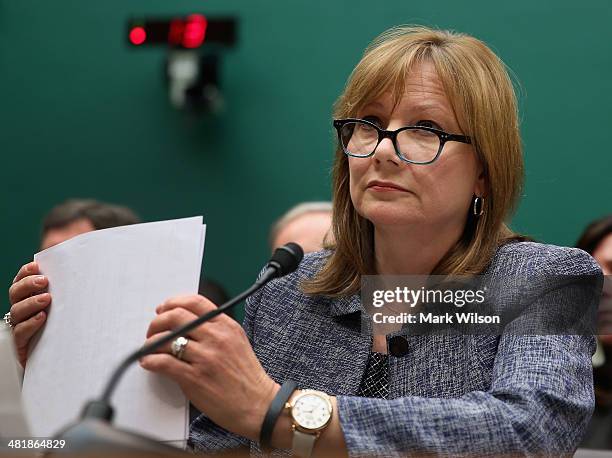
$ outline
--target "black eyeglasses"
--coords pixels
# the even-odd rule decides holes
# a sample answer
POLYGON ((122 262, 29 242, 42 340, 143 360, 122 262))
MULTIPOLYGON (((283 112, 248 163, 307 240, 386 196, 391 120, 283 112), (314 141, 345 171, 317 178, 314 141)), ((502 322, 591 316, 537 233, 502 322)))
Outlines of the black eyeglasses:
POLYGON ((455 134, 451 134, 435 128, 423 126, 406 126, 393 131, 381 129, 375 124, 367 120, 350 118, 333 120, 333 124, 337 131, 339 141, 346 155, 356 157, 367 157, 372 156, 378 146, 385 137, 391 139, 398 157, 403 161, 415 164, 430 164, 438 159, 446 142, 455 141, 471 145, 471 137, 455 134))

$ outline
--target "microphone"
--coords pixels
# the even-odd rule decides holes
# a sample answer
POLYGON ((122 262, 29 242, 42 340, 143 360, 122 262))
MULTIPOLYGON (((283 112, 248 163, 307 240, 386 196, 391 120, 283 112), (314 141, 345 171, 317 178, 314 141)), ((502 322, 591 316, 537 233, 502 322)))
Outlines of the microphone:
POLYGON ((276 249, 261 275, 252 286, 216 309, 205 314, 151 343, 142 347, 125 358, 113 373, 99 399, 88 402, 82 412, 80 420, 59 432, 55 437, 65 439, 70 451, 87 451, 92 445, 99 449, 104 447, 123 450, 156 452, 161 453, 177 453, 178 449, 155 441, 145 436, 114 429, 110 426, 114 413, 110 400, 112 394, 124 372, 135 362, 166 344, 181 336, 234 306, 253 294, 274 278, 282 277, 295 271, 303 258, 304 253, 299 244, 289 243, 276 249))
POLYGON ((286 275, 296 270, 303 258, 304 253, 300 245, 290 242, 280 247, 275 250, 272 257, 268 263, 265 271, 261 274, 255 284, 261 283, 262 286, 272 279, 286 275))

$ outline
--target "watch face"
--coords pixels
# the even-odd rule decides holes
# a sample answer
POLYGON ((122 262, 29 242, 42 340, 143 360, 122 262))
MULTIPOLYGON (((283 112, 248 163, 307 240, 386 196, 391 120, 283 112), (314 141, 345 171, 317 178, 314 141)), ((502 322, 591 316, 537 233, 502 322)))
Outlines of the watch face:
POLYGON ((296 401, 292 410, 292 416, 299 426, 308 429, 316 429, 321 428, 327 424, 331 416, 331 412, 330 407, 326 399, 318 395, 309 393, 299 397, 296 401))

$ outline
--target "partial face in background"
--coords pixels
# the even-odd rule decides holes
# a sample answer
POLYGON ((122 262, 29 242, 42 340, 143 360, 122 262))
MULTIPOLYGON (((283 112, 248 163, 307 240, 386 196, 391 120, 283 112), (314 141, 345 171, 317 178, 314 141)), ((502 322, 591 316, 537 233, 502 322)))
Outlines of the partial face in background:
POLYGON ((604 275, 612 275, 612 233, 606 236, 599 244, 592 254, 594 258, 598 263, 600 265, 604 275))
POLYGON ((598 315, 598 332, 600 335, 600 340, 607 345, 612 345, 612 232, 602 240, 592 254, 595 260, 597 261, 606 277, 604 281, 602 298, 599 306, 598 315))
MULTIPOLYGON (((360 215, 370 220, 375 227, 421 225, 430 229, 452 225, 460 232, 465 224, 473 194, 483 196, 484 184, 480 164, 472 145, 456 142, 447 142, 440 156, 435 162, 425 165, 409 164, 399 159, 390 139, 384 139, 378 146, 373 156, 366 158, 349 157, 350 191, 353 204, 360 215), (384 182, 377 186, 374 181, 384 182)), ((362 109, 356 116, 375 123, 381 128, 393 130, 410 125, 421 125, 437 128, 453 134, 464 134, 460 129, 449 100, 432 64, 424 63, 411 70, 406 81, 405 91, 399 104, 393 108, 392 93, 387 93, 362 109)))
POLYGON ((91 222, 87 218, 83 218, 74 221, 65 226, 51 229, 44 233, 41 243, 41 249, 45 249, 60 243, 77 235, 95 230, 95 228, 91 222))
POLYGON ((331 227, 331 213, 327 212, 308 212, 289 221, 278 233, 271 248, 275 249, 289 242, 294 242, 300 245, 303 249, 305 253, 318 251, 323 248, 323 241, 331 227))

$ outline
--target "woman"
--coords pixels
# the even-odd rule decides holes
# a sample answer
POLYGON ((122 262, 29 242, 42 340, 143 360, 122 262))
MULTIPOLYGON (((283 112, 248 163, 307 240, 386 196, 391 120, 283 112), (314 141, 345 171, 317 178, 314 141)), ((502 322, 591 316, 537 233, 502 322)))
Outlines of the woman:
MULTIPOLYGON (((333 200, 333 227, 335 243, 329 250, 307 255, 296 273, 272 282, 248 300, 243 328, 221 315, 155 355, 144 357, 141 366, 175 379, 193 404, 205 413, 191 425, 191 442, 196 450, 209 451, 245 446, 290 449, 298 456, 331 452, 356 456, 423 454, 571 453, 581 438, 593 406, 591 356, 594 349, 593 337, 549 335, 409 336, 398 334, 372 337, 361 333, 360 277, 365 274, 486 274, 496 277, 535 273, 599 275, 598 267, 587 254, 579 250, 521 242, 504 224, 516 202, 522 180, 522 162, 515 94, 502 62, 481 42, 464 35, 418 27, 402 27, 388 31, 373 42, 353 72, 335 110, 339 140, 334 167, 333 200), (288 398, 290 409, 280 409, 288 398)), ((175 297, 160 305, 148 331, 147 342, 217 306, 201 296, 175 297)), ((18 274, 16 290, 33 292, 24 273, 18 274)), ((15 294, 12 311, 20 304, 15 294)))

